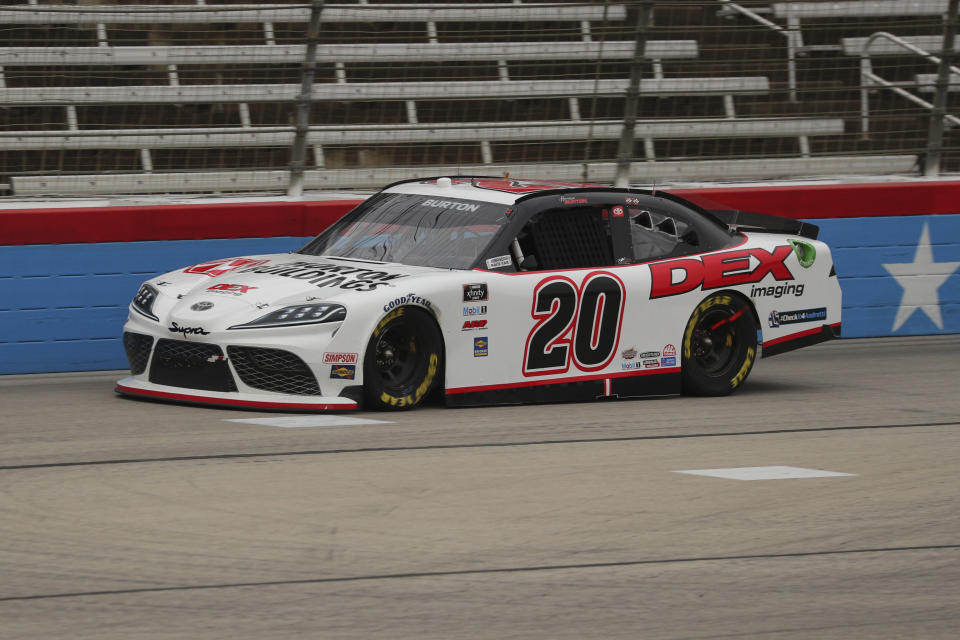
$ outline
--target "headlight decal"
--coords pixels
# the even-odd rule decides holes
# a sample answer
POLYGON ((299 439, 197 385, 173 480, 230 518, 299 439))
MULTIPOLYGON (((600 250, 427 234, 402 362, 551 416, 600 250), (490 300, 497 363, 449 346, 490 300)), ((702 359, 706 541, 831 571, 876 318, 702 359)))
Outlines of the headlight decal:
POLYGON ((296 305, 286 307, 273 311, 250 322, 232 326, 228 329, 271 328, 275 327, 296 326, 311 324, 342 322, 346 316, 346 310, 342 305, 327 303, 296 305))
POLYGON ((158 290, 147 283, 143 284, 132 302, 133 309, 143 315, 155 321, 159 321, 157 316, 153 312, 153 306, 159 294, 158 290))

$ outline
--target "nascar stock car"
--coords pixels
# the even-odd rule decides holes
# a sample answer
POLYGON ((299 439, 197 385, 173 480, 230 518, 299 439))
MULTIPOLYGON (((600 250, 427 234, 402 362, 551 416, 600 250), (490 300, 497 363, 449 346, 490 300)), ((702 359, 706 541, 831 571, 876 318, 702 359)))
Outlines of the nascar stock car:
POLYGON ((451 407, 679 394, 726 395, 742 385, 757 359, 840 336, 841 295, 829 248, 817 239, 817 226, 771 216, 707 210, 667 192, 491 178, 440 177, 399 182, 373 195, 295 253, 217 259, 158 276, 144 283, 132 301, 122 337, 132 372, 115 387, 120 394, 180 402, 282 410, 408 409, 435 392, 451 407))

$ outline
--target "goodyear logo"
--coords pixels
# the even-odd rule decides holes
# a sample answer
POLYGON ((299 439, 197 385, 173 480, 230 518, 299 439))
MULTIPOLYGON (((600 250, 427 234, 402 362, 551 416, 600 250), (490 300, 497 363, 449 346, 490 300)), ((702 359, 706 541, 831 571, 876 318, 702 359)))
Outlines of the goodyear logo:
POLYGON ((330 372, 330 378, 335 379, 346 379, 353 380, 355 377, 356 365, 332 365, 330 372))

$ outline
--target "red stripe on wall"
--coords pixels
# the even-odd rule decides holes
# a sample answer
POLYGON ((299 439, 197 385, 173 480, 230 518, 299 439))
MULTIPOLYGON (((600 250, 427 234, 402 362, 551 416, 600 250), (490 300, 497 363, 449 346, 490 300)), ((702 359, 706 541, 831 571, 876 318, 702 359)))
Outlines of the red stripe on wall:
POLYGON ((339 200, 318 202, 286 202, 165 205, 11 210, 0 211, 0 245, 84 243, 292 236, 302 237, 316 235, 363 200, 339 200))
MULTIPOLYGON (((316 235, 362 200, 309 202, 238 202, 234 203, 8 210, 0 210, 0 244, 48 244, 293 236, 316 235)), ((801 219, 947 214, 960 213, 960 181, 909 182, 790 186, 724 187, 670 190, 709 209, 735 209, 801 219)))

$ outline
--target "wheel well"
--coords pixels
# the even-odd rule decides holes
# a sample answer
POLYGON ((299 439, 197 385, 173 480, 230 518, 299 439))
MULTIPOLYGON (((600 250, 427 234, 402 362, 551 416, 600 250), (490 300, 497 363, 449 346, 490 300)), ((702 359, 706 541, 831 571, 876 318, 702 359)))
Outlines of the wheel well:
MULTIPOLYGON (((380 318, 374 326, 374 331, 381 327, 383 322, 399 309, 403 309, 405 314, 411 310, 416 312, 416 315, 421 315, 427 318, 434 326, 440 338, 441 360, 441 370, 438 377, 438 388, 445 388, 446 352, 446 342, 444 333, 434 313, 430 310, 424 307, 413 305, 401 305, 391 310, 380 318)), ((367 353, 365 347, 363 359, 365 361, 367 353)))

